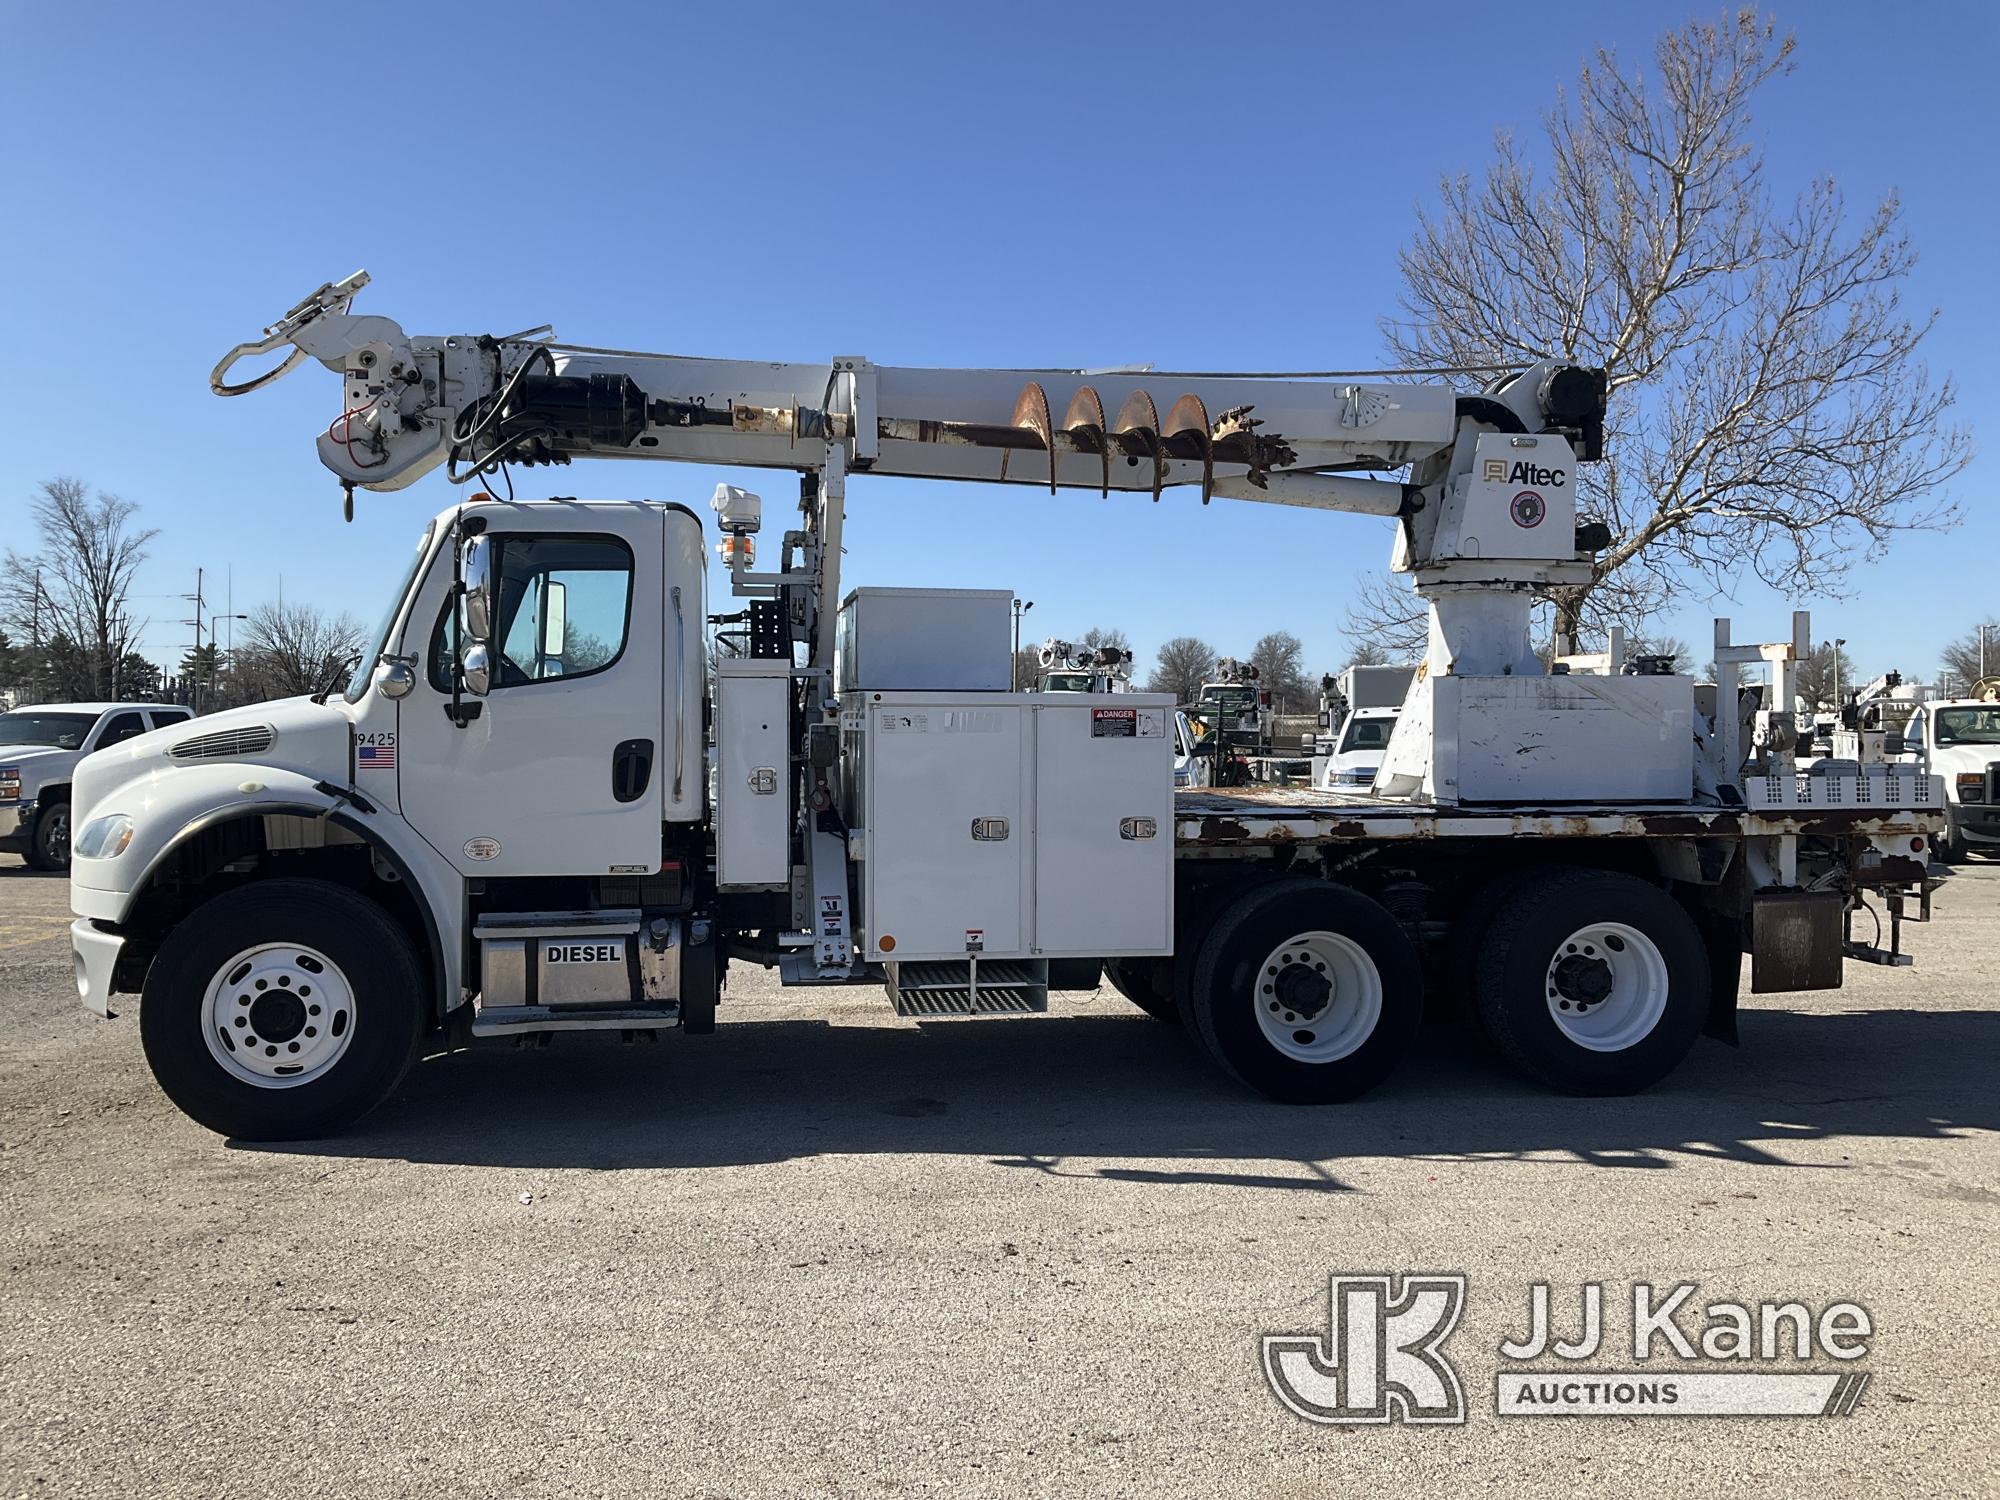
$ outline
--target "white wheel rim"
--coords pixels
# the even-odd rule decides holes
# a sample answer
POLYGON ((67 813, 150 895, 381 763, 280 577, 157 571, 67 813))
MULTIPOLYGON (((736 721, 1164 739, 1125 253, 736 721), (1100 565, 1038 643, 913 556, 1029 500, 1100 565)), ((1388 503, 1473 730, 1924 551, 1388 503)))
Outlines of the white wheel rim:
POLYGON ((1259 965, 1254 983, 1255 1010, 1264 1038, 1283 1056, 1305 1063, 1322 1064, 1345 1058, 1360 1048, 1376 1030, 1382 1014, 1384 989, 1380 973, 1365 949, 1343 934, 1320 930, 1298 934, 1271 951, 1259 965))
POLYGON ((219 968, 204 993, 201 1011, 203 1034, 211 1055, 229 1076, 260 1088, 292 1088, 313 1081, 334 1067, 353 1041, 356 1017, 352 990, 343 973, 320 951, 300 944, 262 944, 238 953, 219 968))
POLYGON ((1669 978, 1666 962, 1657 945, 1643 932, 1622 923, 1604 922, 1581 927, 1558 945, 1545 974, 1544 991, 1549 1012, 1559 1030, 1575 1044, 1596 1052, 1618 1052, 1636 1045, 1652 1033, 1667 1009, 1669 978))

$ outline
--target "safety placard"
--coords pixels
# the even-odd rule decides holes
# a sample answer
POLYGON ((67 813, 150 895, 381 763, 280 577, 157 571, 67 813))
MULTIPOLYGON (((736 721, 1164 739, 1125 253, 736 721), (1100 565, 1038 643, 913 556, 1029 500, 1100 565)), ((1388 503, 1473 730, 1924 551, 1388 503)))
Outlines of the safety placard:
POLYGON ((1165 733, 1165 715, 1163 710, 1130 708, 1092 708, 1091 732, 1092 738, 1162 738, 1165 733))

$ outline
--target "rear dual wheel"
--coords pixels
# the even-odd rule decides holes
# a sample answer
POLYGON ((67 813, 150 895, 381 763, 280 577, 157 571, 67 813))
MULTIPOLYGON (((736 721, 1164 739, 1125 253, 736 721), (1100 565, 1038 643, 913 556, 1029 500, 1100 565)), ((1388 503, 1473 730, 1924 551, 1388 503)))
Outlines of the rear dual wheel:
POLYGON ((1174 997, 1172 981, 1173 960, 1162 958, 1114 958, 1104 961, 1103 977, 1119 993, 1148 1015, 1163 1022, 1179 1025, 1180 1017, 1174 997))
POLYGON ((1663 1079, 1690 1052, 1707 1018, 1711 994, 1709 963, 1700 931, 1687 911, 1661 889, 1633 876, 1597 870, 1562 869, 1524 879, 1497 907, 1479 941, 1474 987, 1480 1022, 1501 1052, 1532 1078, 1566 1093, 1610 1095, 1638 1092, 1663 1079))
POLYGON ((1214 1058, 1238 1080, 1282 1103, 1329 1103, 1356 1097, 1382 1080, 1413 1044, 1421 1023, 1423 982, 1418 954, 1398 923, 1382 906, 1358 892, 1316 880, 1282 879, 1248 893, 1223 912, 1200 946, 1189 986, 1188 1009, 1194 1030, 1214 1058))

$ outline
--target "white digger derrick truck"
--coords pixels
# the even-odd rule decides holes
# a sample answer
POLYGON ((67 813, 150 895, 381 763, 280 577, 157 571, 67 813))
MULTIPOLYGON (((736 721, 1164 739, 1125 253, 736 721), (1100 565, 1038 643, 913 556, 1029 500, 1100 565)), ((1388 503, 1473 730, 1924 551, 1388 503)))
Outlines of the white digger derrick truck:
POLYGON ((82 1002, 108 1017, 116 994, 141 992, 140 1036, 163 1089, 197 1121, 244 1138, 326 1133, 385 1097, 424 1042, 579 1030, 711 1032, 729 968, 760 963, 791 984, 879 984, 909 1017, 1029 1013, 1098 971, 1149 1014, 1180 1021, 1233 1076, 1282 1101, 1333 1102, 1369 1088, 1409 1049, 1425 1004, 1465 1001, 1511 1059, 1549 1086, 1591 1094, 1644 1088, 1671 1070, 1704 1029, 1731 1037, 1742 955, 1760 993, 1839 984, 1844 958, 1899 962, 1898 922, 1928 915, 1928 839, 1939 823, 1936 779, 1887 765, 1801 775, 1788 714, 1739 711, 1739 666, 1768 664, 1782 705, 1809 634, 1743 647, 1718 624, 1715 688, 1675 676, 1545 675, 1528 640, 1534 590, 1583 578, 1606 530, 1575 515, 1573 468, 1599 457, 1605 387, 1600 374, 1552 360, 1496 378, 1482 394, 1346 378, 1104 375, 721 361, 567 346, 548 335, 415 337, 350 308, 361 274, 321 289, 215 370, 215 390, 237 395, 312 357, 339 375, 343 396, 317 450, 347 490, 396 491, 441 466, 453 480, 590 456, 691 461, 796 474, 800 517, 753 563, 763 506, 750 490, 723 485, 712 503, 748 655, 708 662, 705 522, 676 502, 500 500, 469 490, 425 528, 344 691, 228 712, 131 740, 81 766, 74 790, 73 940, 82 1002), (1430 643, 1369 800, 1295 791, 1173 791, 1167 697, 1010 692, 1006 593, 839 589, 847 487, 867 473, 1249 500, 1381 515, 1431 615, 1430 643), (236 358, 284 352, 264 376, 228 384, 236 358))

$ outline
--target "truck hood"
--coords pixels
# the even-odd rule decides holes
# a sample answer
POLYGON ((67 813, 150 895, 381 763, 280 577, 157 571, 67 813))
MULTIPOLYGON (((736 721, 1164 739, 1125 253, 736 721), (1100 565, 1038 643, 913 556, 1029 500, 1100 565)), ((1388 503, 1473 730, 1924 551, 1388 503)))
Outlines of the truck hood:
POLYGON ((1930 752, 1932 773, 1947 776, 1959 772, 1984 771, 1989 764, 2000 760, 2000 744, 1966 743, 1937 747, 1930 752))
POLYGON ((50 764, 67 764, 79 757, 80 751, 40 745, 23 744, 19 745, 0 745, 0 764, 22 767, 24 771, 38 766, 45 767, 50 764))
POLYGON ((259 769, 281 769, 344 786, 349 783, 350 721, 345 703, 337 698, 321 705, 301 696, 227 711, 155 730, 84 758, 77 766, 73 792, 73 816, 78 827, 100 811, 121 811, 136 815, 155 799, 160 779, 189 768, 231 768, 250 780, 259 769))

